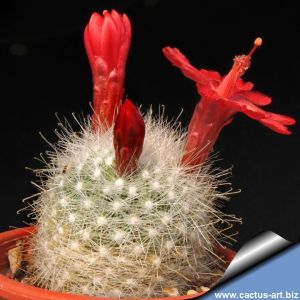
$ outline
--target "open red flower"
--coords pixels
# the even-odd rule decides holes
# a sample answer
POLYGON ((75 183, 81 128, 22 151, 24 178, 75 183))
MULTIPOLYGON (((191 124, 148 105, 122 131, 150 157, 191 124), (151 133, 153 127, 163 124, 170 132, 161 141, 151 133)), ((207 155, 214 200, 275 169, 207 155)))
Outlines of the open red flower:
POLYGON ((131 27, 130 22, 125 14, 121 15, 114 10, 110 13, 104 10, 103 16, 97 13, 93 13, 85 29, 84 36, 84 43, 92 71, 93 77, 93 127, 95 131, 100 127, 108 127, 112 126, 115 116, 117 108, 120 106, 123 95, 123 90, 125 71, 125 66, 131 38, 131 27))
POLYGON ((245 82, 240 78, 250 66, 251 57, 256 48, 261 45, 262 39, 258 38, 254 41, 254 46, 248 55, 244 55, 236 56, 232 67, 228 74, 223 77, 217 72, 200 69, 199 70, 192 66, 188 60, 178 49, 167 47, 163 49, 164 54, 173 65, 179 68, 186 77, 196 82, 198 92, 201 97, 201 101, 197 104, 189 126, 184 155, 182 161, 183 163, 191 166, 200 164, 206 159, 214 144, 222 128, 231 122, 233 115, 238 112, 242 112, 249 117, 258 121, 267 127, 280 134, 291 134, 286 125, 291 125, 295 123, 294 119, 290 117, 269 112, 262 109, 258 106, 264 106, 271 103, 271 98, 257 91, 252 91, 253 85, 251 82, 245 82))
POLYGON ((121 107, 118 115, 116 119, 114 130, 114 139, 113 139, 115 151, 116 165, 118 174, 121 176, 132 173, 136 168, 138 160, 142 152, 145 133, 145 126, 143 118, 138 110, 132 102, 127 98, 121 107))

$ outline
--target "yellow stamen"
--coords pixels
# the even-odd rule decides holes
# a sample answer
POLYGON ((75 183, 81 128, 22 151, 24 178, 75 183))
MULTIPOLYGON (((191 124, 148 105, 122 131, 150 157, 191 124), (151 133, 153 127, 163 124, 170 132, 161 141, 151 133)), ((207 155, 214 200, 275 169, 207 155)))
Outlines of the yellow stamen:
POLYGON ((263 41, 262 38, 258 37, 257 37, 254 42, 254 45, 259 46, 261 46, 263 41))
POLYGON ((261 46, 263 41, 262 38, 258 37, 257 37, 254 42, 254 46, 253 47, 248 55, 250 58, 254 52, 257 48, 258 47, 260 47, 261 46))

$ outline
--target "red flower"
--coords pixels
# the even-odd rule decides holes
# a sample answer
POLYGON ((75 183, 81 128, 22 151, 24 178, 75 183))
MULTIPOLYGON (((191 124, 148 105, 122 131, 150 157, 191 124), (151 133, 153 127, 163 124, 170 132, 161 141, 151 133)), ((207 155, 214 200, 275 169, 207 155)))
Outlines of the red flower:
POLYGON ((201 101, 196 106, 195 110, 188 128, 188 132, 184 155, 182 161, 185 164, 192 166, 200 164, 206 159, 214 144, 222 128, 231 122, 233 115, 238 112, 242 112, 249 117, 258 121, 267 127, 278 133, 287 134, 291 133, 286 126, 294 124, 295 120, 287 116, 276 114, 263 110, 258 106, 264 106, 271 103, 271 98, 257 91, 252 91, 253 85, 251 82, 244 82, 241 77, 250 65, 251 56, 257 47, 261 45, 262 40, 258 37, 254 43, 254 47, 248 55, 244 55, 236 56, 232 67, 228 74, 223 77, 217 72, 194 68, 183 54, 178 49, 167 47, 163 49, 164 54, 173 65, 179 68, 185 76, 196 82, 198 92, 201 97, 201 101))
POLYGON ((114 10, 111 13, 104 11, 102 16, 97 13, 93 13, 85 29, 84 36, 84 41, 86 50, 92 71, 93 77, 93 126, 94 130, 98 129, 99 125, 107 127, 112 126, 117 108, 120 106, 123 95, 124 76, 125 72, 125 66, 131 38, 131 27, 130 22, 125 14, 121 15, 114 10))
POLYGON ((137 162, 142 152, 143 144, 145 133, 145 126, 143 118, 138 110, 132 102, 127 98, 121 107, 118 115, 115 122, 114 133, 114 140, 115 155, 118 174, 121 176, 132 173, 136 168, 137 162))

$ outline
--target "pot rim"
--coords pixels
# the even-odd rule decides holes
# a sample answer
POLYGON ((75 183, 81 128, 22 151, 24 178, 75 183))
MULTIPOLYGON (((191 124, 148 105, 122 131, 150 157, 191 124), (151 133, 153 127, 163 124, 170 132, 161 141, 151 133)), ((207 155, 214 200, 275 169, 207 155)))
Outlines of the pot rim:
MULTIPOLYGON (((0 296, 2 291, 5 295, 14 296, 18 296, 22 295, 26 298, 40 300, 110 300, 118 300, 122 299, 127 300, 136 300, 140 299, 149 300, 174 300, 193 299, 200 296, 204 294, 204 291, 193 295, 187 295, 170 297, 150 298, 119 298, 103 297, 85 296, 62 293, 36 287, 13 280, 4 275, 0 273, 0 296)), ((37 232, 35 226, 29 226, 27 227, 19 228, 7 231, 0 233, 0 246, 17 241, 37 232)))

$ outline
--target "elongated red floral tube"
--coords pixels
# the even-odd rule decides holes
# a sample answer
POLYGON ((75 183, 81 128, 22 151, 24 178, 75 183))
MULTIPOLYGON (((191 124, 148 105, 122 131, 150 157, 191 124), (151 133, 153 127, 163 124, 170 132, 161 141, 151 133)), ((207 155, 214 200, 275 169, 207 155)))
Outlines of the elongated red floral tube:
POLYGON ((137 164, 139 158, 142 152, 145 133, 145 124, 143 118, 138 110, 132 102, 127 98, 121 107, 115 123, 114 130, 114 136, 113 140, 114 144, 115 152, 116 165, 119 176, 123 176, 131 173, 135 171, 137 164))
POLYGON ((184 75, 195 82, 197 87, 198 92, 201 97, 200 102, 197 104, 188 128, 188 133, 182 160, 182 164, 188 166, 196 166, 205 161, 213 147, 222 128, 231 122, 234 114, 241 112, 251 118, 256 120, 276 132, 285 135, 292 134, 286 126, 295 124, 295 120, 290 117, 266 111, 259 107, 271 104, 271 98, 257 91, 252 91, 253 85, 251 82, 245 82, 240 78, 250 66, 251 57, 257 47, 261 46, 262 42, 262 38, 257 38, 254 42, 254 46, 248 55, 240 55, 235 57, 233 65, 228 74, 223 77, 216 71, 208 71, 204 69, 197 69, 191 65, 187 58, 176 48, 167 47, 163 49, 163 53, 172 64, 180 69, 184 75))
POLYGON ((131 26, 128 17, 124 14, 120 14, 114 10, 110 13, 104 10, 103 15, 97 13, 93 13, 85 29, 84 36, 84 43, 91 68, 93 77, 93 114, 92 119, 94 132, 101 128, 107 128, 113 125, 117 110, 121 103, 124 91, 125 66, 130 45, 131 35, 131 26))

